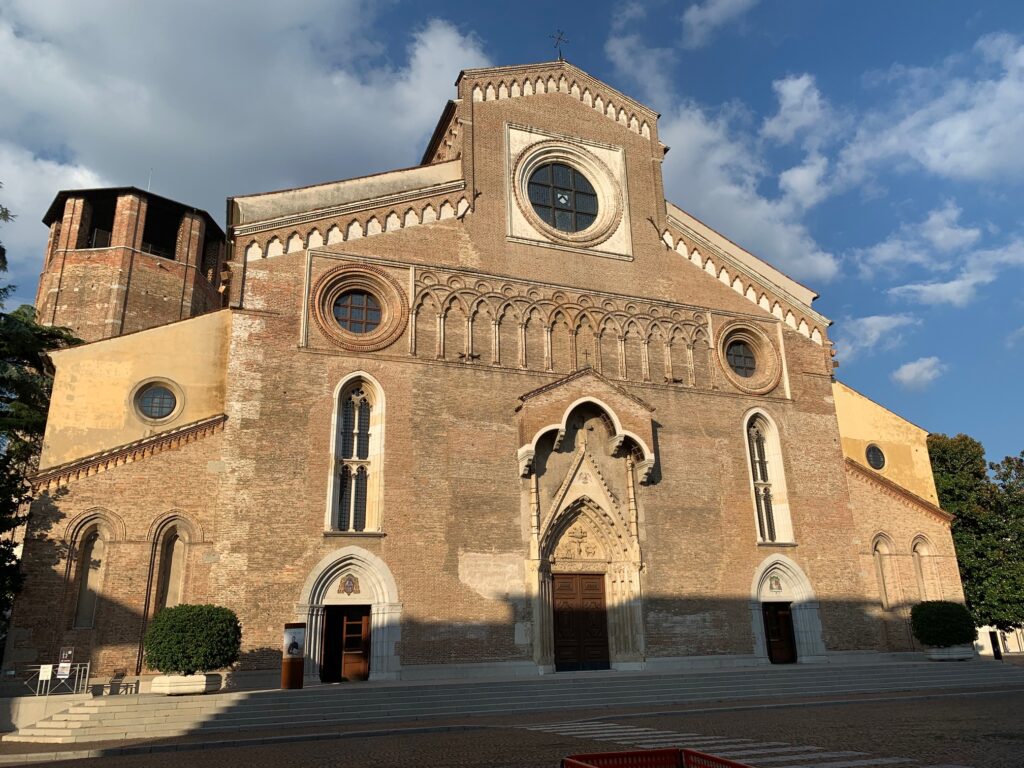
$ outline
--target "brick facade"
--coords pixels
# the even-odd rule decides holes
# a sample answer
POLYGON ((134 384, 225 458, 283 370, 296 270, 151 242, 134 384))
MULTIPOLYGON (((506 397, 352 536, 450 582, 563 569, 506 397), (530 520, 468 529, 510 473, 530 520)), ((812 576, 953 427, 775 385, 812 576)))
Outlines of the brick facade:
MULTIPOLYGON (((74 461, 44 468, 45 485, 25 547, 26 588, 15 609, 6 664, 50 659, 61 644, 83 648, 101 671, 140 664, 139 638, 154 607, 164 534, 173 528, 185 542, 184 600, 229 605, 241 617, 246 669, 275 667, 284 622, 308 621, 307 664, 321 664, 324 605, 373 605, 371 677, 552 671, 551 578, 556 572, 605 574, 610 663, 619 668, 767 662, 761 601, 792 602, 800 660, 840 660, 849 652, 906 651, 905 605, 919 598, 909 552, 916 537, 928 537, 928 595, 962 599, 946 516, 929 502, 873 476, 843 454, 824 319, 809 307, 812 295, 743 251, 675 215, 663 198, 656 116, 563 62, 535 67, 467 72, 427 154, 440 173, 457 161, 459 179, 307 205, 294 202, 303 190, 233 200, 227 345, 223 364, 210 368, 224 390, 191 419, 227 416, 217 431, 75 476, 74 461), (622 221, 611 222, 628 252, 612 257, 556 241, 510 235, 508 126, 527 126, 571 145, 575 136, 622 153, 626 174, 613 180, 623 201, 622 221), (375 524, 360 532, 331 530, 339 385, 362 380, 373 404, 381 453, 373 461, 375 524), (404 322, 382 347, 323 330, 316 290, 358 272, 404 322), (753 413, 763 414, 775 434, 778 514, 788 509, 794 540, 759 541, 746 428, 753 413), (72 629, 82 567, 73 556, 88 525, 99 529, 108 551, 94 628, 72 629), (881 530, 894 540, 901 585, 898 604, 880 608, 871 545, 881 530), (748 381, 731 372, 722 356, 726 343, 740 330, 756 345, 759 369, 748 381), (359 592, 343 592, 344 576, 356 576, 359 592)), ((186 317, 212 308, 194 275, 205 220, 190 214, 181 219, 173 262, 136 255, 124 310, 113 296, 71 304, 66 283, 82 288, 103 269, 110 284, 125 285, 120 258, 54 249, 64 272, 43 271, 39 303, 81 328, 143 329, 162 312, 144 297, 177 293, 172 311, 186 317), (55 274, 66 284, 53 300, 55 274)), ((108 363, 124 352, 114 338, 56 360, 59 382, 88 404, 91 391, 131 392, 147 371, 127 373, 108 363)), ((71 193, 54 237, 66 243, 87 212, 87 199, 71 193)), ((183 424, 137 425, 127 400, 124 433, 143 442, 183 424)), ((129 203, 144 196, 118 197, 118 226, 127 231, 129 203)), ((402 176, 352 181, 378 190, 402 176)))

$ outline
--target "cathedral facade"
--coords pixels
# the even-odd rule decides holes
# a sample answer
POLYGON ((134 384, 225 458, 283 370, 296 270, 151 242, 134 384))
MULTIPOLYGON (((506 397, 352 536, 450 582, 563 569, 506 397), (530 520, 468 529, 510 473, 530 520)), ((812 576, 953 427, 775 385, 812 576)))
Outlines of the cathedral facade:
POLYGON ((214 603, 235 609, 243 625, 243 670, 279 667, 283 624, 305 623, 305 675, 325 680, 537 674, 580 669, 666 669, 776 663, 827 663, 916 650, 908 628, 909 605, 924 599, 963 599, 947 515, 938 507, 923 431, 834 380, 828 320, 811 307, 815 294, 664 199, 657 114, 566 62, 463 71, 418 167, 229 200, 226 233, 205 213, 133 188, 61 191, 45 220, 51 231, 37 304, 42 321, 69 326, 90 343, 51 354, 57 376, 22 564, 27 582, 13 613, 4 666, 52 661, 66 645, 98 672, 143 672, 142 636, 156 610, 179 603, 214 603))

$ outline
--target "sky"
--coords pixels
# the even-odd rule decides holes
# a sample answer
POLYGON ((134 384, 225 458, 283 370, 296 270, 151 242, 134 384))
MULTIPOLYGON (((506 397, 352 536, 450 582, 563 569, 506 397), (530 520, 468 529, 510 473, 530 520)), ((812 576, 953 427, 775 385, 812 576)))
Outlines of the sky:
POLYGON ((663 169, 668 198, 821 295, 814 307, 832 320, 841 380, 931 432, 967 433, 983 442, 991 460, 1024 450, 1020 396, 1024 367, 1024 2, 787 0, 513 3, 322 0, 248 0, 244 3, 149 0, 0 0, 0 200, 19 217, 0 229, 17 292, 7 305, 32 301, 48 232, 39 220, 60 188, 135 185, 210 211, 223 225, 226 197, 345 178, 417 164, 461 68, 547 61, 556 57, 551 36, 565 30, 565 59, 660 112, 660 139, 671 147, 663 169))

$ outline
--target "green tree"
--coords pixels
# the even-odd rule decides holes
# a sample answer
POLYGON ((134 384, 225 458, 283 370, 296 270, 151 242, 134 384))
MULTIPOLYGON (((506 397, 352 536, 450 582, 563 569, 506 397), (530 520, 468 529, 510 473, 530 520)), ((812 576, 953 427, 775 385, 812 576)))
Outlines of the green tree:
POLYGON ((956 516, 952 529, 967 604, 977 625, 992 625, 1004 629, 1024 625, 1024 453, 1018 458, 1008 457, 998 464, 987 465, 983 446, 971 437, 961 434, 951 437, 937 433, 929 437, 928 445, 940 503, 943 508, 956 516))
MULTIPOLYGON (((27 479, 36 468, 46 421, 52 378, 46 355, 47 351, 80 343, 67 329, 42 326, 35 321, 35 310, 25 304, 10 312, 4 311, 4 304, 14 289, 13 285, 2 285, 0 289, 0 625, 21 583, 21 577, 11 534, 24 520, 24 512, 31 497, 27 479)), ((14 216, 7 207, 0 205, 0 221, 10 221, 14 216)), ((7 268, 5 253, 0 245, 0 273, 7 268)))

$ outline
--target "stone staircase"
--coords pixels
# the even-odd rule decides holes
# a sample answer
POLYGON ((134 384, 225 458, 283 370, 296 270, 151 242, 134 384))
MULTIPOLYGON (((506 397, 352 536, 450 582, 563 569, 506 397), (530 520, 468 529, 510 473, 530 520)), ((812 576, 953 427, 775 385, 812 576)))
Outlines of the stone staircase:
POLYGON ((765 667, 708 672, 664 673, 575 673, 514 680, 430 683, 352 683, 285 691, 276 690, 173 697, 146 695, 99 697, 3 737, 4 741, 63 743, 162 738, 192 734, 346 725, 429 718, 605 708, 650 707, 746 699, 774 700, 797 697, 836 697, 854 694, 906 691, 936 692, 1003 687, 1024 687, 1024 669, 991 662, 976 661, 957 663, 894 663, 870 665, 765 667))

